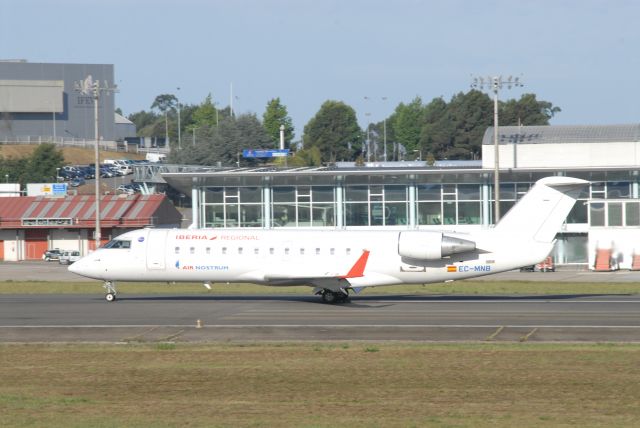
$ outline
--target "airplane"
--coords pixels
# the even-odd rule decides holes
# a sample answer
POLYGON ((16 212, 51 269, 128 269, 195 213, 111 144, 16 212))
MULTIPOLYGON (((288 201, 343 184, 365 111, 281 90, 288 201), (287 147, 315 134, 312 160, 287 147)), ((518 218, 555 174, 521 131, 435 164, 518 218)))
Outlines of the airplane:
POLYGON ((547 257, 554 245, 555 237, 573 206, 580 191, 588 182, 577 178, 554 176, 540 179, 495 226, 467 233, 426 230, 332 230, 306 229, 175 229, 145 228, 124 233, 70 266, 69 271, 90 278, 103 280, 107 302, 116 301, 116 281, 133 281, 202 282, 209 289, 211 283, 251 283, 275 286, 309 285, 327 303, 341 303, 348 300, 351 292, 359 293, 363 288, 401 284, 423 284, 465 279, 507 271, 534 264, 547 257))

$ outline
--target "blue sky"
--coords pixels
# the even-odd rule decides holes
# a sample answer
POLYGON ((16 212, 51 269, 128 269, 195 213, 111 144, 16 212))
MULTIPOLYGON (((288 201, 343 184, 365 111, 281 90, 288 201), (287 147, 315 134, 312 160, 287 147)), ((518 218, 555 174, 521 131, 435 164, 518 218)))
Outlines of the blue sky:
POLYGON ((298 139, 305 125, 326 99, 341 100, 355 108, 361 125, 387 117, 399 102, 408 102, 418 95, 425 101, 441 96, 448 101, 456 92, 469 90, 471 75, 522 75, 526 87, 502 92, 501 99, 517 97, 529 91, 563 109, 551 124, 615 124, 640 122, 640 2, 629 0, 450 1, 248 0, 141 0, 137 1, 41 0, 2 0, 0 7, 0 59, 26 59, 31 62, 114 63, 116 80, 120 90, 115 103, 127 114, 149 108, 157 94, 175 93, 183 103, 200 103, 209 92, 221 107, 229 105, 230 87, 233 83, 234 107, 238 113, 253 112, 261 117, 268 100, 279 96, 293 119, 298 139))

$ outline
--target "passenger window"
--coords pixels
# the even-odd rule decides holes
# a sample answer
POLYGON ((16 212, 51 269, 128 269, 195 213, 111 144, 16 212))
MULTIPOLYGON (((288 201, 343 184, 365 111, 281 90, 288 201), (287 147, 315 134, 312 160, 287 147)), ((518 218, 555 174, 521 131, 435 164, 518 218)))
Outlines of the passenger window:
POLYGON ((289 248, 285 248, 284 251, 285 255, 289 255, 289 248))
POLYGON ((211 251, 211 248, 210 247, 206 247, 206 250, 205 251, 207 255, 210 255, 211 251))
POLYGON ((222 253, 224 256, 227 252, 227 247, 222 247, 222 253))
POLYGON ((243 254, 243 247, 238 247, 238 253, 239 255, 243 254))
POLYGON ((190 247, 190 254, 195 254, 195 249, 194 247, 190 247))
POLYGON ((318 255, 320 255, 320 248, 316 248, 315 250, 315 254, 318 255))
POLYGON ((254 248, 254 254, 257 255, 259 254, 259 248, 254 248))
POLYGON ((335 254, 335 250, 334 248, 330 248, 330 255, 334 255, 335 254))
POLYGON ((351 251, 351 250, 350 248, 346 248, 346 255, 350 255, 351 251))
POLYGON ((180 254, 180 247, 175 247, 174 252, 175 250, 175 254, 180 254))
POLYGON ((271 256, 272 255, 274 254, 274 248, 269 248, 269 252, 271 256))
POLYGON ((304 248, 300 248, 299 251, 300 255, 304 255, 305 253, 305 252, 304 248))

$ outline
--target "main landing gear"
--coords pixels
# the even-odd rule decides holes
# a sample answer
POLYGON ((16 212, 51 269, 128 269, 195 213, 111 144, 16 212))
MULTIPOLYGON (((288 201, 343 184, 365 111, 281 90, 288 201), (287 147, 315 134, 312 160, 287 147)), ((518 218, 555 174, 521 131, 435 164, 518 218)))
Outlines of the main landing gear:
POLYGON ((116 300, 117 290, 116 292, 115 283, 112 281, 105 281, 104 285, 102 286, 105 288, 106 292, 105 298, 108 302, 112 302, 116 300))
POLYGON ((349 298, 348 292, 345 289, 344 292, 340 291, 333 291, 328 289, 324 289, 317 294, 320 294, 323 302, 329 304, 336 304, 348 302, 349 298))

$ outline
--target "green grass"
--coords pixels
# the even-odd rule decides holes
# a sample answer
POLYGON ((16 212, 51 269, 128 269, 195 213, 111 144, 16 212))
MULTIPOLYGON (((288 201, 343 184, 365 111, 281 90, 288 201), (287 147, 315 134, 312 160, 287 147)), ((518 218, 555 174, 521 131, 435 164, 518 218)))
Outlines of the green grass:
POLYGON ((136 427, 205 426, 236 427, 419 427, 527 427, 550 426, 609 427, 640 426, 640 345, 502 344, 420 344, 351 342, 349 347, 342 343, 163 345, 0 345, 0 425, 14 427, 136 427))
MULTIPOLYGON (((459 295, 497 295, 508 294, 523 295, 586 294, 640 294, 640 283, 551 282, 525 281, 461 281, 456 282, 421 285, 400 285, 365 289, 362 295, 444 295, 448 294, 459 295)), ((287 294, 308 295, 311 291, 311 287, 272 287, 249 284, 214 284, 211 291, 206 290, 201 283, 179 283, 175 284, 159 283, 131 283, 124 282, 116 284, 120 294, 184 294, 241 295, 264 294, 287 294)), ((8 281, 0 283, 0 294, 63 294, 67 293, 100 294, 104 292, 100 282, 29 282, 8 281)))

